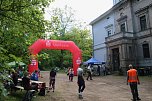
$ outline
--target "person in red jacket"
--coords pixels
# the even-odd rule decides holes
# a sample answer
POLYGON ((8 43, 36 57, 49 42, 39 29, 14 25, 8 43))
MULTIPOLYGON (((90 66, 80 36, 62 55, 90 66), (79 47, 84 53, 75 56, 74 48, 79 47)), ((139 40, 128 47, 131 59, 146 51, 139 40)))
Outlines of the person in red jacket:
POLYGON ((132 94, 133 98, 132 101, 136 101, 141 100, 139 97, 138 93, 138 89, 137 84, 141 84, 140 83, 138 76, 137 70, 133 68, 133 67, 130 63, 129 68, 130 68, 127 72, 127 86, 129 82, 130 86, 130 87, 132 94))

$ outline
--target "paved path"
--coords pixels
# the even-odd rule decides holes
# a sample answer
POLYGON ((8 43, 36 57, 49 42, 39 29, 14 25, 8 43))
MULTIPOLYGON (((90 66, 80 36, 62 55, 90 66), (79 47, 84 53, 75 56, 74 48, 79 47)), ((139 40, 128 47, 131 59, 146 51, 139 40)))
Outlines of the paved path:
MULTIPOLYGON (((78 87, 76 81, 77 81, 77 77, 74 77, 74 81, 73 82, 69 82, 68 80, 68 76, 65 74, 57 74, 56 81, 56 88, 54 94, 53 92, 49 92, 45 97, 39 97, 39 95, 36 99, 36 101, 131 101, 132 96, 130 90, 129 85, 126 85, 126 77, 122 76, 115 76, 109 75, 107 76, 93 77, 93 80, 89 81, 85 80, 86 84, 86 89, 85 89, 83 94, 84 98, 82 100, 78 99, 78 95, 77 91, 78 87)), ((152 101, 152 77, 141 77, 139 78, 141 81, 141 85, 138 86, 139 90, 139 94, 142 101, 152 101)), ((41 72, 41 73, 43 76, 43 78, 40 78, 40 80, 46 82, 48 86, 49 74, 49 72, 41 72)))

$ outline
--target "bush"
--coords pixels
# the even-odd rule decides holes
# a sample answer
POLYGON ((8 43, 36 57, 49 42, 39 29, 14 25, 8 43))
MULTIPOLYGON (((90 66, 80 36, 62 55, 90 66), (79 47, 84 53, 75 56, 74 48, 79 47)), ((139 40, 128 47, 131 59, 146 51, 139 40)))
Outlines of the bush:
POLYGON ((8 75, 7 76, 6 72, 2 72, 4 73, 0 73, 0 101, 4 101, 3 100, 8 94, 8 93, 4 86, 4 81, 9 80, 8 75))

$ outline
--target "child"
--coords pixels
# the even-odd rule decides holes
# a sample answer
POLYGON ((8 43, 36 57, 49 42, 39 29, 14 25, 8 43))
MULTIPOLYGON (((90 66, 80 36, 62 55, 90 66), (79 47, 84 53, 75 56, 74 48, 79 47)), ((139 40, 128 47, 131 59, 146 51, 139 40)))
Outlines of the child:
POLYGON ((74 82, 73 81, 74 72, 72 68, 69 70, 69 81, 70 81, 74 82))

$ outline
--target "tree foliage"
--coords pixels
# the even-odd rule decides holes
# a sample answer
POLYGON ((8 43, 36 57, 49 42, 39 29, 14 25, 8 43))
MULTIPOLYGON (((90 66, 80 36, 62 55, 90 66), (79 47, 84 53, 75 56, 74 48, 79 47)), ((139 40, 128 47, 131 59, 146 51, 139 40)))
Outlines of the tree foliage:
POLYGON ((62 35, 63 37, 65 33, 69 30, 70 30, 71 27, 75 25, 75 22, 74 15, 73 11, 71 7, 65 6, 64 9, 58 8, 54 8, 50 11, 49 12, 49 13, 51 16, 50 22, 48 24, 48 30, 46 31, 51 32, 53 32, 54 35, 58 36, 58 38, 62 39, 62 35))
MULTIPOLYGON (((81 22, 76 21, 74 17, 74 12, 70 7, 66 6, 65 7, 64 9, 59 8, 55 8, 50 11, 51 18, 49 22, 47 24, 47 30, 50 36, 46 38, 56 40, 61 40, 70 41, 68 40, 75 42, 75 43, 82 51, 82 57, 83 61, 85 61, 92 56, 92 39, 90 35, 90 31, 85 27, 82 27, 81 22)), ((56 67, 56 66, 61 68, 65 67, 72 66, 72 54, 68 51, 63 50, 59 51, 47 51, 45 50, 40 53, 43 54, 47 53, 49 56, 49 58, 47 59, 42 59, 42 58, 39 54, 39 58, 41 59, 40 67, 56 67)))
POLYGON ((73 28, 69 31, 65 37, 65 40, 70 40, 74 42, 75 42, 76 45, 81 49, 82 53, 82 57, 83 61, 85 61, 89 59, 92 55, 92 39, 90 35, 90 31, 87 29, 86 28, 82 29, 78 27, 78 28, 75 27, 73 28))
MULTIPOLYGON (((43 37, 45 31, 45 27, 46 21, 45 21, 43 16, 44 12, 44 8, 48 6, 53 0, 0 0, 0 44, 1 42, 0 49, 0 69, 1 71, 7 69, 7 63, 13 61, 22 61, 26 63, 28 63, 28 59, 29 55, 28 50, 29 45, 30 45, 36 40, 43 37)), ((1 84, 2 82, 2 78, 0 77, 1 81, 0 82, 0 86, 1 84)), ((0 87, 1 89, 2 87, 1 85, 0 87)), ((0 94, 4 91, 0 92, 0 94)), ((3 76, 4 75, 0 75, 1 76, 3 76)))
MULTIPOLYGON (((71 30, 67 31, 63 37, 62 36, 62 40, 68 41, 72 41, 81 49, 82 53, 82 58, 83 60, 81 61, 85 61, 88 60, 91 56, 92 58, 92 39, 90 35, 90 31, 89 30, 85 28, 86 29, 82 29, 78 27, 75 27, 71 28, 71 30)), ((45 68, 58 67, 62 66, 60 65, 61 63, 61 58, 63 58, 63 67, 60 68, 72 66, 72 56, 71 52, 70 52, 66 50, 63 51, 63 54, 58 50, 59 51, 55 50, 42 50, 39 55, 39 60, 40 60, 39 64, 40 62, 40 67, 45 68), (44 56, 45 55, 40 55, 41 54, 47 54, 47 58, 43 58, 44 56)), ((59 40, 57 36, 56 38, 56 35, 52 34, 51 37, 51 39, 54 39, 59 40)))
MULTIPOLYGON (((5 90, 2 83, 3 83, 4 78, 5 76, 7 80, 7 76, 4 71, 5 71, 10 68, 7 64, 8 62, 17 61, 21 61, 27 64, 29 64, 29 55, 28 47, 39 38, 46 38, 45 36, 45 32, 47 32, 51 33, 49 39, 60 40, 70 40, 75 42, 76 44, 82 51, 83 60, 86 60, 91 57, 92 49, 92 40, 90 36, 90 31, 86 29, 84 29, 80 27, 76 27, 74 16, 72 9, 66 6, 64 10, 60 9, 54 9, 49 13, 52 14, 51 18, 49 22, 44 20, 44 9, 54 0, 0 0, 0 54, 0 87, 0 95, 6 95, 5 90)), ((55 66, 60 67, 60 64, 63 63, 63 66, 68 66, 73 63, 72 62, 72 56, 70 52, 68 51, 59 51, 53 50, 49 51, 47 50, 42 50, 39 54, 38 56, 39 60, 39 65, 42 67, 47 67, 51 66, 53 67, 55 66)))

